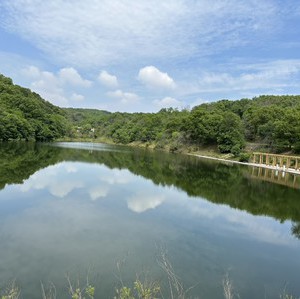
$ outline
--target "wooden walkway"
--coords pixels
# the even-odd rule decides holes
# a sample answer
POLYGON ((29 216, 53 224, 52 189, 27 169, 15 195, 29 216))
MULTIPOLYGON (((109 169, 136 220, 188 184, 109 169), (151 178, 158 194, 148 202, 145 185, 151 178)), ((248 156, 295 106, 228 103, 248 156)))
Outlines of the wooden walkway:
POLYGON ((247 165, 251 167, 251 169, 249 173, 250 177, 294 188, 300 189, 300 171, 298 167, 300 167, 300 157, 281 155, 262 153, 254 153, 252 157, 252 162, 241 162, 235 161, 212 157, 199 155, 194 155, 202 158, 219 161, 228 164, 238 164, 247 165))
POLYGON ((294 173, 299 173, 300 175, 300 157, 298 156, 293 156, 265 153, 256 152, 252 154, 252 163, 257 165, 258 166, 274 169, 281 171, 291 172, 294 173))

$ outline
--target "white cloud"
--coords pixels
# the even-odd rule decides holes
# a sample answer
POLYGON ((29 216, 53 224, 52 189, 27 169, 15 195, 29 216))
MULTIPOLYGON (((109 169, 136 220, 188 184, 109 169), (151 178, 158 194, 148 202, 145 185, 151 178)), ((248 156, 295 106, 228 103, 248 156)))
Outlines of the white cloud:
POLYGON ((128 208, 132 211, 137 213, 141 213, 146 211, 150 209, 154 209, 162 204, 166 199, 164 195, 151 195, 144 193, 140 193, 128 199, 127 202, 128 208))
POLYGON ((171 89, 175 88, 175 83, 173 79, 166 73, 160 71, 160 70, 153 66, 147 66, 139 70, 138 78, 140 81, 146 85, 151 88, 164 88, 171 89))
POLYGON ((119 99, 122 104, 130 104, 137 103, 139 100, 139 96, 134 93, 126 92, 121 91, 123 90, 118 90, 111 92, 107 92, 107 94, 109 97, 119 99))
POLYGON ((69 173, 77 173, 78 171, 77 167, 70 163, 71 164, 66 164, 65 167, 66 172, 69 173))
POLYGON ((75 93, 73 93, 71 97, 71 101, 72 100, 77 102, 84 101, 85 97, 82 95, 75 93))
POLYGON ((234 65, 235 71, 239 73, 235 75, 228 72, 204 72, 198 79, 197 83, 188 84, 185 89, 186 89, 187 93, 206 93, 227 92, 232 91, 247 92, 260 91, 264 93, 269 90, 277 90, 291 86, 297 86, 298 84, 297 80, 292 81, 296 74, 300 74, 300 60, 279 60, 268 62, 255 64, 239 65, 234 65))
POLYGON ((92 188, 88 191, 90 195, 91 199, 95 201, 95 200, 106 197, 109 191, 109 187, 104 185, 99 185, 101 186, 96 186, 92 188))
POLYGON ((64 198, 66 196, 71 192, 76 189, 83 187, 83 186, 82 182, 78 181, 71 180, 69 181, 61 181, 55 180, 57 181, 50 182, 48 188, 49 192, 53 195, 60 198, 64 198))
POLYGON ((280 222, 274 223, 274 219, 270 217, 252 215, 244 211, 232 208, 226 205, 216 205, 208 201, 192 202, 188 201, 186 202, 182 202, 187 210, 192 214, 202 218, 206 218, 214 221, 215 220, 222 221, 222 229, 227 233, 230 231, 241 234, 248 238, 252 238, 267 243, 281 245, 292 245, 293 241, 289 235, 289 234, 284 233, 284 227, 280 222))
POLYGON ((49 193, 56 197, 63 198, 75 189, 83 187, 83 182, 79 180, 76 180, 68 178, 62 179, 60 176, 62 173, 69 172, 70 168, 67 167, 72 164, 64 163, 54 165, 35 173, 27 180, 25 182, 21 187, 21 192, 27 192, 33 189, 37 190, 44 189, 48 189, 49 193))
POLYGON ((133 177, 132 173, 128 170, 123 169, 123 170, 120 171, 119 169, 109 169, 109 171, 104 175, 100 177, 100 180, 111 185, 120 184, 127 184, 131 182, 133 178, 133 177))
POLYGON ((207 0, 192 1, 184 0, 161 1, 157 0, 150 1, 146 0, 133 1, 111 0, 97 1, 93 0, 81 1, 64 1, 60 0, 44 1, 34 0, 30 1, 22 0, 16 1, 2 0, 0 6, 3 12, 1 16, 2 26, 19 35, 52 58, 65 64, 84 67, 106 65, 123 61, 152 58, 169 59, 173 57, 200 56, 210 55, 214 52, 221 52, 225 49, 241 44, 250 36, 272 28, 274 29, 280 16, 279 9, 270 1, 264 1, 250 0, 246 2, 237 0, 216 0, 212 3, 207 0))
POLYGON ((101 72, 98 77, 98 80, 105 86, 110 88, 114 88, 118 86, 118 81, 116 76, 110 74, 106 71, 101 71, 101 72))
POLYGON ((41 73, 39 69, 35 66, 31 66, 27 67, 28 68, 22 70, 22 74, 23 74, 27 77, 34 79, 38 79, 39 78, 41 73))
POLYGON ((192 107, 200 105, 204 103, 208 103, 208 101, 204 99, 200 98, 195 99, 191 104, 190 102, 190 107, 192 107))
POLYGON ((166 97, 160 100, 154 100, 153 103, 156 106, 160 108, 171 108, 169 107, 178 108, 183 107, 184 104, 180 101, 179 101, 174 98, 170 97, 166 97))
MULTIPOLYGON (((16 42, 21 41, 15 48, 17 54, 8 60, 3 52, 0 63, 4 72, 14 78, 15 82, 22 85, 22 79, 15 75, 10 69, 18 70, 29 64, 37 66, 27 70, 27 77, 32 84, 23 84, 32 87, 46 99, 61 106, 75 105, 76 99, 79 106, 83 105, 75 94, 86 96, 85 107, 91 107, 114 111, 153 111, 154 107, 166 106, 163 98, 168 95, 191 104, 198 98, 213 100, 220 98, 238 98, 245 95, 267 93, 297 93, 300 73, 297 66, 280 63, 272 69, 263 69, 263 63, 246 68, 250 61, 245 61, 245 68, 239 69, 239 62, 250 53, 252 61, 262 61, 267 53, 272 52, 271 57, 285 57, 277 53, 296 57, 299 45, 295 30, 283 41, 281 33, 290 30, 290 14, 293 10, 293 21, 297 24, 296 10, 297 4, 281 7, 277 1, 271 0, 262 1, 216 0, 212 2, 207 0, 192 1, 184 0, 151 1, 105 0, 68 1, 58 0, 47 1, 31 0, 1 0, 0 4, 1 18, 0 27, 7 36, 13 35, 16 42), (44 74, 41 77, 40 70, 52 70, 44 66, 48 63, 52 66, 59 66, 62 70, 53 72, 54 79, 44 74), (229 57, 236 57, 238 63, 233 66, 228 63, 229 57), (102 102, 106 95, 119 100, 102 102), (82 91, 74 88, 86 88, 92 86, 93 90, 82 91), (95 78, 100 84, 93 84, 88 78, 95 78), (122 86, 118 85, 119 73, 122 80, 122 86), (17 59, 17 55, 23 55, 23 61, 17 59), (142 83, 151 88, 145 90, 142 83), (140 81, 131 82, 137 77, 140 81), (144 95, 140 99, 137 95, 144 95)), ((13 45, 6 44, 6 51, 13 45)), ((269 68, 271 63, 266 63, 265 67, 269 68)))
MULTIPOLYGON (((30 88, 34 91, 38 93, 41 97, 55 104, 60 106, 64 106, 68 104, 68 101, 64 94, 64 91, 58 79, 53 73, 45 71, 39 71, 38 76, 39 77, 35 77, 31 83, 30 88)), ((36 70, 33 71, 36 72, 31 74, 33 75, 37 75, 36 70)))
POLYGON ((59 70, 57 74, 47 71, 41 71, 38 67, 34 66, 30 66, 24 69, 20 72, 30 81, 30 88, 34 91, 41 95, 41 97, 51 102, 56 105, 61 106, 67 106, 69 103, 68 98, 74 101, 84 101, 84 96, 72 91, 70 92, 70 85, 74 88, 87 87, 91 86, 92 82, 84 79, 80 76, 76 69, 72 68, 63 68, 59 70), (69 92, 70 96, 67 96, 69 92))
POLYGON ((92 83, 91 81, 83 79, 75 69, 71 67, 67 68, 64 68, 60 69, 59 74, 58 72, 59 77, 63 83, 67 83, 75 86, 88 87, 90 87, 92 83))

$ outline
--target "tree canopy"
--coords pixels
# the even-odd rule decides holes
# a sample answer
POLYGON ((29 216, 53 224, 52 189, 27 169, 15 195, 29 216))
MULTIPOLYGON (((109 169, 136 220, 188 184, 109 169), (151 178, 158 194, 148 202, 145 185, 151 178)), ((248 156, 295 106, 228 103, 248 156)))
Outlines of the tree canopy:
MULTIPOLYGON (((186 110, 179 111, 171 108, 163 109, 156 113, 107 113, 98 111, 98 115, 88 110, 81 109, 80 136, 87 135, 91 128, 95 129, 94 137, 107 137, 117 143, 126 144, 133 142, 153 143, 158 148, 167 148, 171 151, 177 151, 181 146, 194 145, 198 146, 205 145, 215 145, 220 152, 238 154, 242 151, 247 141, 261 144, 275 151, 291 150, 300 153, 300 96, 269 96, 265 95, 251 99, 243 99, 234 101, 226 100, 202 104, 195 107, 190 111, 186 110)), ((69 116, 70 120, 78 115, 78 111, 74 110, 74 114, 69 116)), ((77 125, 78 121, 72 121, 73 125, 77 125)), ((74 130, 74 137, 78 136, 74 130)), ((71 109, 67 112, 72 114, 71 109)))
POLYGON ((196 146, 211 145, 217 147, 220 152, 238 155, 248 142, 263 144, 275 151, 291 150, 300 154, 300 96, 283 96, 265 95, 249 99, 244 99, 233 101, 224 99, 216 102, 205 103, 195 107, 191 110, 184 109, 180 111, 172 108, 165 108, 156 113, 127 113, 117 112, 113 113, 95 109, 59 108, 44 100, 37 94, 27 89, 13 84, 10 78, 0 75, 0 140, 25 140, 48 141, 63 137, 79 138, 83 137, 96 138, 107 138, 116 143, 126 144, 137 142, 152 144, 157 148, 164 148, 173 151, 177 151, 186 146, 196 146))
POLYGON ((64 136, 68 133, 68 122, 65 116, 65 112, 60 108, 44 100, 37 94, 25 88, 13 84, 12 80, 0 74, 0 140, 4 141, 13 140, 25 140, 48 141, 64 136))

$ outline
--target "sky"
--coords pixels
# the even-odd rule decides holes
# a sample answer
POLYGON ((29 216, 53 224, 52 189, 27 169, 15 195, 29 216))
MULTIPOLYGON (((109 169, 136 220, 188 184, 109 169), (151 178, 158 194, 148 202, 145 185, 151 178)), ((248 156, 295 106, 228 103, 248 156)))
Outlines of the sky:
POLYGON ((244 98, 251 98, 264 94, 300 94, 300 0, 213 0, 138 0, 51 0, 47 1, 35 0, 0 0, 0 73, 13 79, 14 83, 30 88, 52 103, 61 107, 93 108, 111 111, 134 112, 155 112, 163 108, 191 108, 202 103, 226 99, 234 100, 244 98))

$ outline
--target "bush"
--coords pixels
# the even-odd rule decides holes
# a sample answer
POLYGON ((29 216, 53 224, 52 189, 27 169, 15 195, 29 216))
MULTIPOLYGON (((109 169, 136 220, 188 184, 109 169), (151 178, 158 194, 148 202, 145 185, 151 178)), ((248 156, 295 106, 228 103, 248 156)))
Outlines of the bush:
POLYGON ((252 154, 246 153, 240 153, 239 157, 239 161, 242 162, 249 162, 251 155, 252 154))
POLYGON ((241 151, 241 146, 238 144, 237 144, 233 146, 230 151, 235 157, 239 156, 241 151))
POLYGON ((297 154, 300 154, 300 141, 299 141, 295 143, 293 147, 293 152, 297 154))

